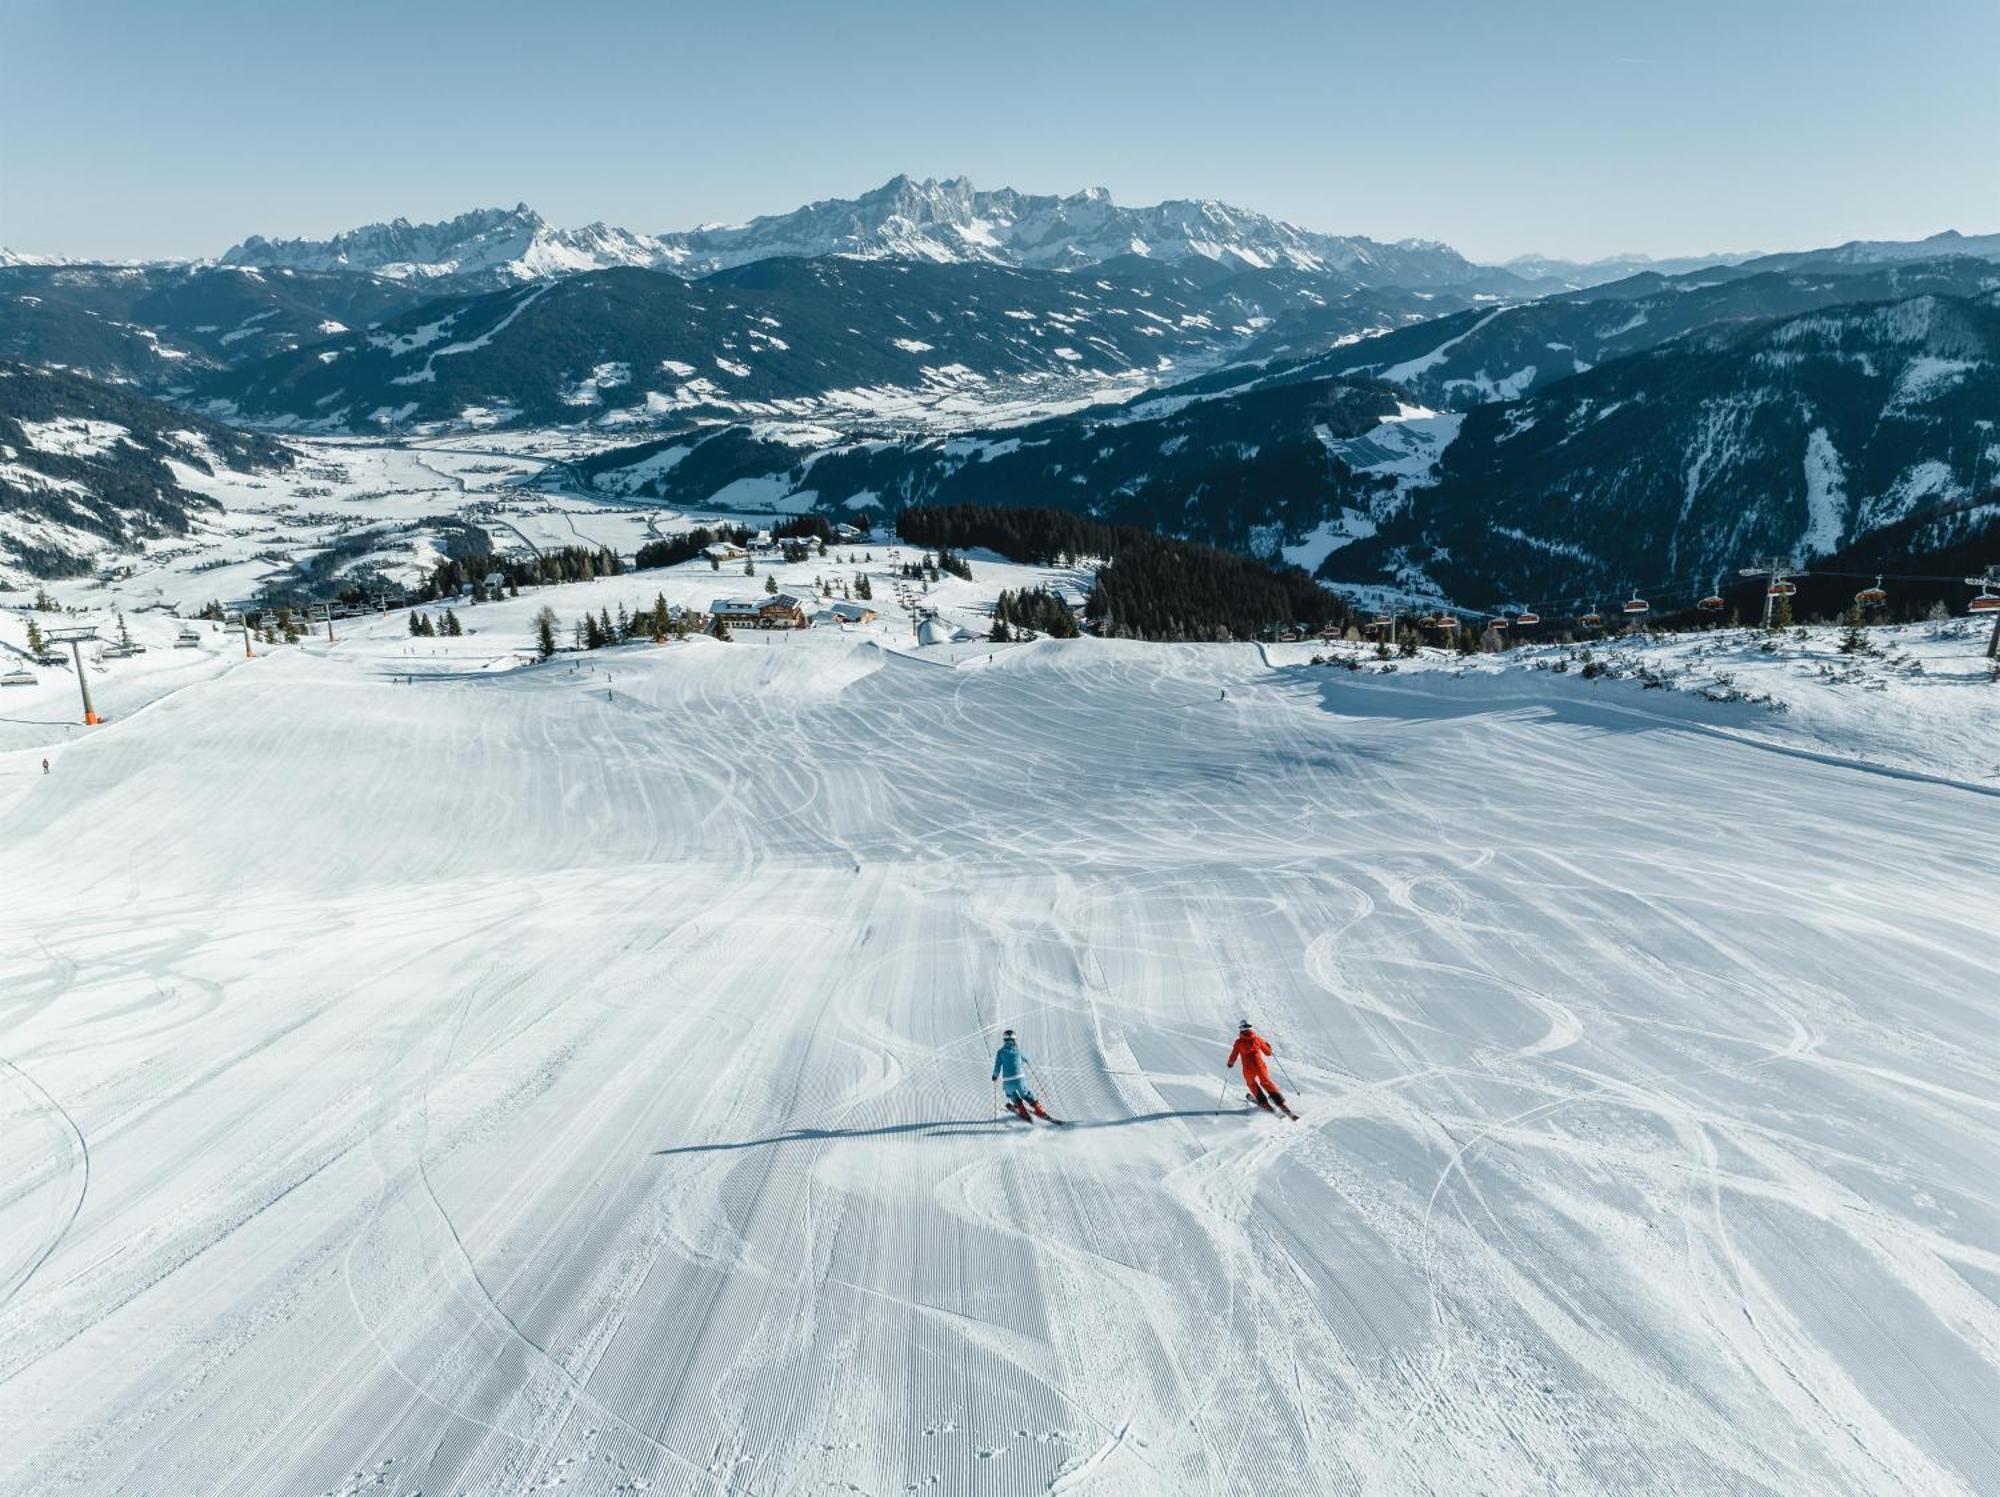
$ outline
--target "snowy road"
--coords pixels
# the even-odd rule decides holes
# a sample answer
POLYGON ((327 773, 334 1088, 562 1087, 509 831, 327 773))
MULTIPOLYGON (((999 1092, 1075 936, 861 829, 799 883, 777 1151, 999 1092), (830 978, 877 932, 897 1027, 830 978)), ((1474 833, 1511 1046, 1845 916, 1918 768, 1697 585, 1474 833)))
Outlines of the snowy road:
POLYGON ((1489 708, 1262 665, 1250 650, 1048 645, 950 669, 820 633, 778 643, 620 651, 611 667, 395 681, 387 651, 283 652, 182 690, 87 740, 0 811, 0 1488, 13 1492, 723 1493, 1990 1492, 2000 1489, 2000 892, 2000 799, 1812 762, 1584 708, 1489 708), (1270 1120, 1217 1093, 1232 1030, 1246 1014, 1274 1040, 1304 1121, 1270 1120), (999 1025, 1017 1026, 1068 1132, 995 1122, 987 1068, 999 1025))

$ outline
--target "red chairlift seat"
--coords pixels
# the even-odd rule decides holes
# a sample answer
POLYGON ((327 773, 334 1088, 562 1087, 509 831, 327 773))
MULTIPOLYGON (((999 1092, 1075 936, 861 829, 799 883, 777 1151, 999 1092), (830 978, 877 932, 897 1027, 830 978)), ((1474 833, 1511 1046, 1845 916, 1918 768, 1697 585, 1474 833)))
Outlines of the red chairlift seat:
POLYGON ((1710 595, 1699 600, 1697 606, 1701 611, 1713 613, 1722 611, 1726 604, 1725 599, 1718 595, 1710 595))
POLYGON ((1514 621, 1517 626, 1531 626, 1538 625, 1541 621, 1540 616, 1532 611, 1528 611, 1517 615, 1514 621))
POLYGON ((1882 577, 1878 575, 1873 585, 1857 592, 1854 596, 1854 600, 1857 605, 1866 608, 1878 607, 1887 603, 1888 595, 1882 584, 1882 577))
POLYGON ((1796 585, 1788 581, 1780 581, 1772 584, 1767 590, 1769 596, 1776 597, 1789 597, 1795 595, 1797 590, 1796 585))
POLYGON ((1601 614, 1590 612, 1579 617, 1578 622, 1580 626, 1589 629, 1601 628, 1603 622, 1601 614))
POLYGON ((1494 630, 1503 630, 1509 627, 1510 620, 1505 617, 1495 617, 1489 621, 1488 627, 1494 630))
POLYGON ((1970 601, 1969 612, 1980 613, 1988 613, 2000 611, 2000 595, 1982 593, 1970 601))
POLYGON ((1644 614, 1649 611, 1650 605, 1646 600, 1635 597, 1623 603, 1623 612, 1628 615, 1644 614))

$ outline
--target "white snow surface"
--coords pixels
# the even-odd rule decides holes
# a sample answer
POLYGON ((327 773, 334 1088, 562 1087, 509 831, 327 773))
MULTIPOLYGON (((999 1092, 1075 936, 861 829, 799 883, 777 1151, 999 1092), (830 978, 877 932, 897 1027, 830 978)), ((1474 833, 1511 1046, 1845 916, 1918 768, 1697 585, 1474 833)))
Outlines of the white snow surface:
MULTIPOLYGON (((1828 680, 1830 633, 1767 655, 1744 633, 1627 646, 1688 685, 1726 669, 1793 702, 1791 713, 1530 668, 1561 651, 1353 673, 1306 665, 1312 647, 911 644, 884 570, 878 626, 619 649, 523 667, 531 615, 710 595, 719 580, 700 562, 468 608, 465 639, 409 640, 397 614, 246 662, 205 624, 199 650, 173 652, 159 614, 134 621, 153 649, 110 668, 106 728, 55 728, 74 683, 53 671, 0 743, 0 841, 14 870, 0 917, 0 1489, 29 1492, 938 1492, 1162 1494, 1258 1492, 1986 1492, 1999 1486, 2000 1251, 1993 707, 1967 632, 1890 630, 1865 679, 1828 680), (999 1027, 1017 1026, 1064 1132, 995 1121, 986 1071, 999 1027), (1300 1123, 1247 1112, 1221 1063, 1240 1015, 1270 1036, 1300 1123)), ((973 554, 978 584, 949 579, 924 599, 954 628, 1034 573, 973 554)), ((773 572, 787 589, 844 569, 820 559, 773 572)))

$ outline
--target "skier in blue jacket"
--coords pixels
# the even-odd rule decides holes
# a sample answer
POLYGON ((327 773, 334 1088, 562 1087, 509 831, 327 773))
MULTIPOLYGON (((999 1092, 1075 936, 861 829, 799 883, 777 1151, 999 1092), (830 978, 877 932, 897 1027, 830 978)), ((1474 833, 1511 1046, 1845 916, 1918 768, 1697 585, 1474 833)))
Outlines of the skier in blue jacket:
POLYGON ((1029 1086, 1025 1074, 1029 1060, 1020 1048, 1014 1030, 1004 1030, 1002 1043, 995 1057, 992 1078, 1003 1086, 1009 1110, 1024 1121, 1030 1121, 1030 1113, 1053 1122, 1029 1086))

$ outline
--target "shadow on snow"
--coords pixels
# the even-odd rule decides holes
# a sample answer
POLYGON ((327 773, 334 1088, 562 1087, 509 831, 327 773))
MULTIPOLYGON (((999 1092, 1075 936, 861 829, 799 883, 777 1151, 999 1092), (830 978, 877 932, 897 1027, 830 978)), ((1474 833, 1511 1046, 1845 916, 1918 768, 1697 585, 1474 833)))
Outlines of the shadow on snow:
MULTIPOLYGON (((986 1136, 993 1128, 1020 1122, 1010 1114, 995 1117, 939 1119, 866 1128, 838 1129, 803 1128, 765 1137, 729 1142, 680 1146, 653 1151, 653 1157, 740 1151, 784 1144, 874 1138, 902 1135, 935 1138, 986 1136)), ((1247 1115, 1257 1109, 1246 1107, 1163 1111, 1105 1119, 1068 1121, 1065 1126, 1075 1129, 1103 1129, 1179 1119, 1247 1115)))

